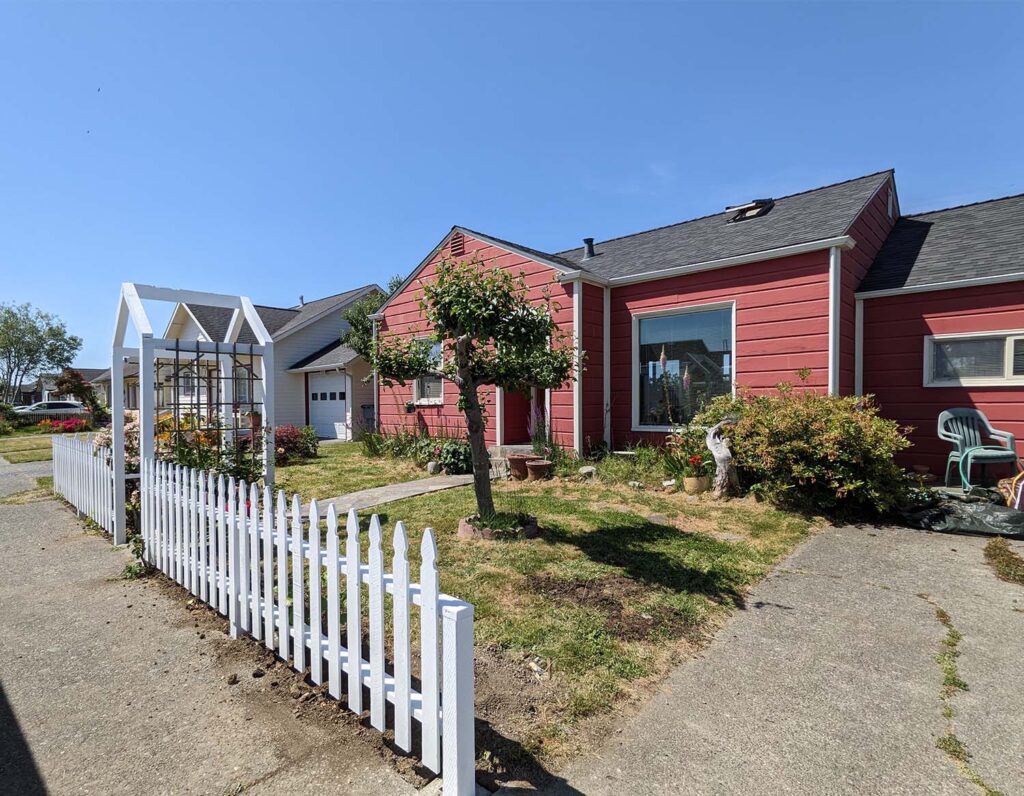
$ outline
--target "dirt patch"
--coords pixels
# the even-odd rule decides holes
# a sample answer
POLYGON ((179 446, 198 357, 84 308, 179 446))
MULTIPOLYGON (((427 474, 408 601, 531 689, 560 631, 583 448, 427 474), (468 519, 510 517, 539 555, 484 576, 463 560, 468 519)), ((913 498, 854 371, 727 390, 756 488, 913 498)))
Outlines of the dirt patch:
POLYGON ((615 575, 588 581, 572 581, 541 574, 528 579, 528 589, 556 601, 596 610, 605 615, 605 626, 612 635, 623 641, 644 641, 656 636, 675 638, 695 635, 696 629, 684 615, 666 606, 658 606, 651 608, 638 608, 630 606, 650 598, 651 586, 621 575, 615 575))

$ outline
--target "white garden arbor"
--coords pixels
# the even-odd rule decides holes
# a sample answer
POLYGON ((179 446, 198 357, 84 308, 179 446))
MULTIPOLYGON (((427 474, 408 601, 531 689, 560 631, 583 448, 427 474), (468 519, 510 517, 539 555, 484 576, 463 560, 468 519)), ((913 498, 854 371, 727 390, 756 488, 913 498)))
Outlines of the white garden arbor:
POLYGON ((248 357, 254 369, 258 366, 260 375, 254 385, 261 405, 260 422, 263 429, 262 455, 265 482, 273 483, 274 435, 274 368, 272 340, 249 297, 123 283, 119 299, 112 350, 111 383, 111 401, 114 490, 114 543, 126 543, 126 479, 133 475, 120 476, 125 472, 124 385, 126 364, 138 364, 139 452, 142 459, 154 459, 156 450, 157 393, 156 370, 161 359, 177 361, 183 351, 195 361, 202 359, 218 372, 218 396, 216 402, 208 401, 206 410, 216 412, 214 422, 223 423, 224 407, 232 404, 232 388, 236 380, 234 370, 239 356, 248 357), (184 340, 155 337, 143 304, 144 300, 218 307, 233 310, 224 341, 184 340), (129 319, 138 334, 138 347, 125 346, 129 319), (251 329, 257 343, 239 343, 238 338, 245 324, 251 329))

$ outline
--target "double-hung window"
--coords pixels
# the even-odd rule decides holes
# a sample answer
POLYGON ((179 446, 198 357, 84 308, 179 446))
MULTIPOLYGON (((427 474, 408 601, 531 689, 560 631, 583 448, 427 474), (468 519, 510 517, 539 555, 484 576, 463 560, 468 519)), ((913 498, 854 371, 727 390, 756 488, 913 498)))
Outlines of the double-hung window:
POLYGON ((1012 330, 958 335, 950 334, 926 336, 924 340, 924 386, 929 387, 972 386, 996 386, 1024 384, 1024 330, 1012 330))
MULTIPOLYGON (((432 374, 422 376, 416 379, 413 384, 413 399, 416 404, 425 405, 438 405, 443 403, 443 381, 441 377, 432 374)), ((442 345, 439 341, 432 345, 430 354, 432 362, 436 368, 440 368, 442 363, 442 345)))
POLYGON ((633 426, 639 429, 664 430, 687 423, 714 397, 732 393, 735 367, 733 331, 735 307, 728 303, 637 314, 633 318, 633 426))

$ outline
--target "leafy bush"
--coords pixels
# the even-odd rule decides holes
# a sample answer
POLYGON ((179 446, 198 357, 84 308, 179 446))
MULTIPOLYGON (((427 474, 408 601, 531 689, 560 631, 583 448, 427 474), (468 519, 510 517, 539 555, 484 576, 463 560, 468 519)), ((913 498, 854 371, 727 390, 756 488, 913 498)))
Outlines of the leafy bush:
POLYGON ((10 404, 0 402, 0 420, 8 422, 9 424, 13 424, 17 419, 17 413, 15 413, 12 405, 10 404))
POLYGON ((0 436, 10 435, 13 431, 13 426, 8 422, 4 419, 0 419, 0 436))
POLYGON ((707 446, 703 428, 692 425, 674 431, 667 437, 664 464, 666 473, 670 478, 710 476, 714 470, 714 461, 710 450, 707 446))
POLYGON ((385 455, 386 443, 386 439, 384 435, 376 431, 366 431, 363 436, 361 442, 363 451, 365 455, 371 458, 380 458, 385 455))
POLYGON ((472 472, 472 452, 468 441, 460 440, 445 440, 440 445, 437 460, 447 474, 466 474, 472 472))
POLYGON ((277 427, 275 431, 275 460, 277 464, 283 465, 297 458, 315 458, 318 454, 319 440, 313 427, 307 426, 300 428, 290 424, 286 424, 277 427))
POLYGON ((901 503, 912 483, 893 457, 911 444, 897 422, 881 418, 872 397, 826 396, 809 389, 794 389, 790 384, 780 384, 776 393, 760 395, 719 396, 694 419, 694 425, 708 426, 728 417, 737 420, 729 433, 740 479, 771 502, 826 513, 857 511, 887 512, 901 503))

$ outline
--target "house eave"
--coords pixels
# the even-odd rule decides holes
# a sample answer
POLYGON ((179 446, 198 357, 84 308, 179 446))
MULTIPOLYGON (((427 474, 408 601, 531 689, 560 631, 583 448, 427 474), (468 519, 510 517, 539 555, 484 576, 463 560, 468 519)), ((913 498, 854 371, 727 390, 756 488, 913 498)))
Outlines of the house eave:
POLYGON ((939 291, 1024 281, 1024 272, 1016 272, 1007 274, 963 279, 886 289, 867 291, 859 291, 854 294, 857 299, 863 300, 918 293, 939 291))

